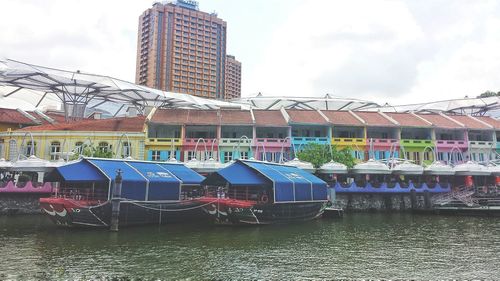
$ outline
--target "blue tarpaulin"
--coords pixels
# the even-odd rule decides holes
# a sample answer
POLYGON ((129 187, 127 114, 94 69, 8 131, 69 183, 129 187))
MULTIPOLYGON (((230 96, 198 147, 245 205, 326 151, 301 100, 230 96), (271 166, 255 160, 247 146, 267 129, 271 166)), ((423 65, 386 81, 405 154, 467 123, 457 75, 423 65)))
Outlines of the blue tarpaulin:
MULTIPOLYGON (((220 176, 233 186, 253 186, 272 185, 276 203, 291 202, 299 202, 322 201, 327 200, 327 183, 305 171, 295 167, 271 163, 257 161, 239 160, 233 164, 216 172, 220 176)), ((210 176, 204 183, 210 184, 210 176)))
POLYGON ((115 159, 105 159, 85 158, 77 162, 64 165, 56 168, 57 173, 51 177, 55 180, 71 182, 93 182, 97 181, 106 182, 112 186, 118 170, 122 170, 122 198, 143 201, 148 200, 152 201, 161 200, 180 200, 180 188, 182 184, 196 185, 201 183, 205 178, 192 170, 181 164, 168 164, 157 162, 127 160, 115 159))
POLYGON ((177 178, 170 172, 166 169, 158 165, 152 165, 151 163, 143 162, 127 162, 126 164, 130 165, 138 171, 141 175, 147 179, 148 183, 148 189, 147 200, 151 201, 160 200, 178 200, 180 195, 181 181, 177 178))
POLYGON ((92 181, 96 182, 99 181, 108 181, 108 178, 103 175, 95 166, 91 165, 84 161, 79 161, 58 167, 54 170, 57 174, 48 175, 51 177, 47 180, 54 181, 81 182, 92 181))

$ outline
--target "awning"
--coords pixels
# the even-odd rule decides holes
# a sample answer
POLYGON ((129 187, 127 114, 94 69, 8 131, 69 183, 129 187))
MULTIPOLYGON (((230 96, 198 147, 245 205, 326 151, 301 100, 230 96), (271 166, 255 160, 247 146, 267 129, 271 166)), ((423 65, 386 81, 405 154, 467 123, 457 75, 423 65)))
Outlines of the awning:
POLYGON ((51 181, 55 182, 59 181, 72 182, 84 182, 91 181, 95 182, 104 181, 109 181, 109 179, 105 176, 94 166, 85 161, 79 161, 77 162, 69 163, 65 165, 56 168, 45 177, 44 181, 51 181))
POLYGON ((227 181, 231 186, 261 186, 266 184, 272 186, 274 193, 274 202, 279 203, 296 202, 327 201, 327 185, 324 181, 305 171, 295 167, 265 162, 244 160, 238 160, 226 168, 220 170, 207 178, 203 183, 208 185, 212 182, 217 182, 220 177, 227 181))
POLYGON ((169 171, 182 181, 183 184, 188 185, 199 185, 205 178, 191 169, 187 167, 183 164, 170 164, 160 163, 162 164, 157 164, 159 165, 163 168, 168 170, 169 171))
POLYGON ((271 183, 266 179, 262 174, 256 173, 251 169, 250 169, 239 160, 231 165, 216 172, 216 173, 222 177, 233 186, 260 186, 271 183))
POLYGON ((166 164, 158 162, 139 161, 116 159, 105 159, 85 158, 80 161, 57 167, 55 172, 49 175, 50 180, 55 181, 78 182, 94 182, 98 181, 107 183, 113 185, 118 170, 122 171, 122 193, 121 197, 126 199, 143 201, 174 200, 176 201, 180 199, 180 189, 182 184, 200 184, 204 177, 198 174, 181 164, 166 164))

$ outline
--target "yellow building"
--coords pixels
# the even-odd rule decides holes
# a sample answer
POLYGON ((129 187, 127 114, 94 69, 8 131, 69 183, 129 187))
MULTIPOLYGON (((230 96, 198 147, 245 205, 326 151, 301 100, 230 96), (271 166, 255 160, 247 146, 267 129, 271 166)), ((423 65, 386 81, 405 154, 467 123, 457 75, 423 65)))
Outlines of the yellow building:
POLYGON ((13 131, 0 132, 0 143, 4 143, 0 158, 13 159, 17 158, 19 154, 26 155, 33 154, 40 158, 48 160, 56 160, 67 155, 68 152, 79 152, 82 147, 92 146, 102 152, 106 152, 111 151, 115 157, 125 157, 130 156, 135 159, 144 159, 145 121, 145 117, 139 116, 137 117, 129 117, 102 119, 89 119, 72 122, 62 122, 28 127, 13 131), (33 140, 34 153, 31 153, 31 136, 33 140))

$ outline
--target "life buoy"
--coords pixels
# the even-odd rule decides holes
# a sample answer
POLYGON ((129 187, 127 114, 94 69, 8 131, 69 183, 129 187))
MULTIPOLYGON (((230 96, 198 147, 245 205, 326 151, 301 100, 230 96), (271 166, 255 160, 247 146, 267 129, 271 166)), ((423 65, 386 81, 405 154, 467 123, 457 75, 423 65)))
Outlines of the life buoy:
POLYGON ((261 202, 264 203, 268 203, 269 201, 269 199, 267 195, 265 194, 264 193, 261 197, 261 202))
POLYGON ((473 184, 473 180, 472 176, 466 176, 465 181, 465 186, 468 187, 472 187, 474 183, 473 184))

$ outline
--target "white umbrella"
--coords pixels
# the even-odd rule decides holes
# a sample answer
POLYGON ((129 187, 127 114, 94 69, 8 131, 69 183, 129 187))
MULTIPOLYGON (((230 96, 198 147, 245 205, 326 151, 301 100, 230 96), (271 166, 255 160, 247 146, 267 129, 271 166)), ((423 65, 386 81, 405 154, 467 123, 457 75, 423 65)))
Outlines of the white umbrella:
POLYGON ((355 165, 350 171, 356 174, 391 174, 391 171, 387 165, 373 159, 371 159, 366 162, 355 165))

